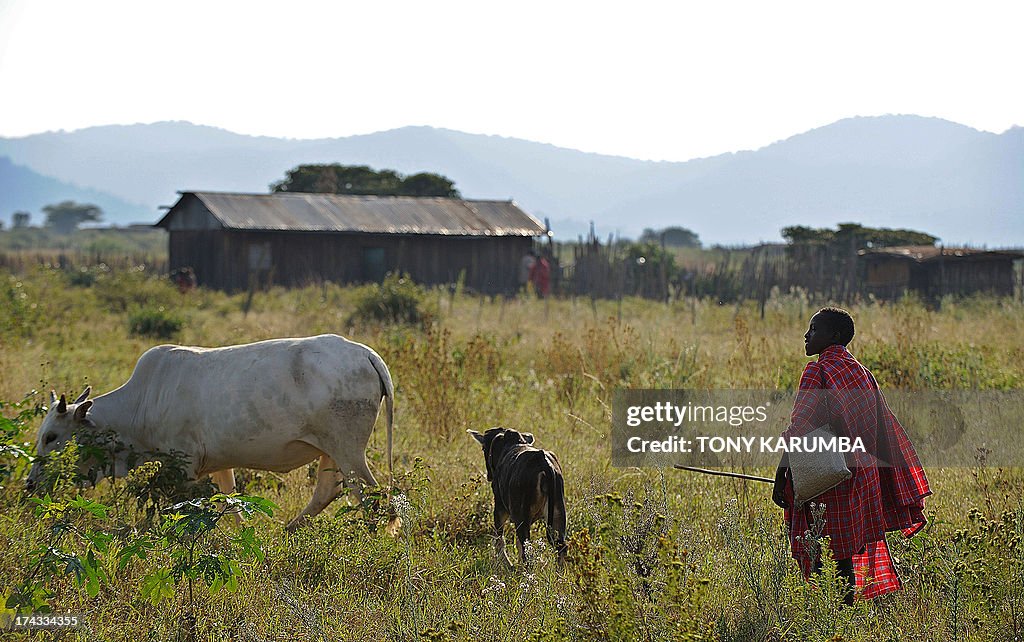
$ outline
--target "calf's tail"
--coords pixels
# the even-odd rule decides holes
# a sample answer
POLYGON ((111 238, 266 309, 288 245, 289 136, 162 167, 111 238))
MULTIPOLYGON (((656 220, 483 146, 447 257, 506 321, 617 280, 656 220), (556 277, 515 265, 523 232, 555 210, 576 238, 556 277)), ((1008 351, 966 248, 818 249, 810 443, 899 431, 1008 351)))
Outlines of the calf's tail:
POLYGON ((546 455, 547 469, 543 475, 546 488, 548 513, 547 518, 547 530, 549 542, 555 547, 561 557, 565 553, 565 539, 567 523, 564 499, 564 485, 563 478, 559 470, 548 461, 546 455))

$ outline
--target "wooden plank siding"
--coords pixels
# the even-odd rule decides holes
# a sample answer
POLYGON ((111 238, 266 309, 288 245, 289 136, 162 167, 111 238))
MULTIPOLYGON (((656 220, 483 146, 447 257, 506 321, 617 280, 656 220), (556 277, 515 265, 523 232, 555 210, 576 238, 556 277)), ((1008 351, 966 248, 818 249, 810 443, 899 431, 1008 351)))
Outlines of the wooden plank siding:
POLYGON ((520 259, 533 246, 531 237, 464 237, 454 236, 223 230, 217 231, 172 230, 170 234, 169 251, 170 269, 190 266, 195 270, 199 284, 211 288, 235 291, 249 287, 251 278, 261 287, 273 284, 291 287, 326 281, 341 283, 360 283, 375 280, 364 261, 364 252, 375 247, 384 250, 384 271, 406 273, 416 282, 430 285, 456 282, 465 271, 465 285, 475 291, 492 294, 513 292, 517 286, 517 272, 520 259), (250 253, 260 256, 269 248, 269 270, 251 265, 250 253))
POLYGON ((947 295, 965 296, 975 294, 991 294, 999 296, 1013 296, 1015 291, 1014 258, 1007 256, 996 256, 978 253, 967 256, 943 256, 921 261, 898 257, 891 258, 874 256, 867 262, 864 288, 865 292, 886 299, 898 298, 911 290, 928 299, 937 299, 947 295))
POLYGON ((928 263, 928 291, 930 296, 942 296, 946 294, 964 295, 978 293, 992 294, 1000 296, 1012 296, 1014 292, 1014 282, 1013 263, 1010 259, 994 260, 986 260, 982 258, 971 260, 941 258, 928 263))

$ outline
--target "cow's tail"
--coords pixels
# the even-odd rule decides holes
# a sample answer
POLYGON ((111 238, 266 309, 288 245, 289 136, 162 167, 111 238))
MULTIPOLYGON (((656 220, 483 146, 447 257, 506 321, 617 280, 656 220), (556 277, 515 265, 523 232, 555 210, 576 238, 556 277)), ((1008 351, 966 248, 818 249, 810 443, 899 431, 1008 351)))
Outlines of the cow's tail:
POLYGON ((370 350, 369 358, 379 377, 382 385, 382 396, 385 400, 386 412, 386 424, 387 454, 389 469, 392 479, 393 485, 393 457, 392 459, 393 445, 394 403, 394 385, 388 367, 378 354, 372 350, 370 350))
MULTIPOLYGON (((560 562, 564 559, 566 546, 565 542, 567 523, 564 495, 564 481, 558 466, 552 465, 553 454, 545 452, 546 470, 543 475, 546 488, 548 513, 547 518, 547 533, 549 541, 557 550, 560 562)), ((557 463, 557 459, 553 460, 557 463)))

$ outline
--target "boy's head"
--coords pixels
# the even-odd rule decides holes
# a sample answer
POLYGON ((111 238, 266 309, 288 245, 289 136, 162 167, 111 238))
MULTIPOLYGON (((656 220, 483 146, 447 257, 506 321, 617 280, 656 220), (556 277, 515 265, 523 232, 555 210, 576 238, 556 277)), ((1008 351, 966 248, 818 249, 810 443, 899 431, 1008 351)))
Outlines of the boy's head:
POLYGON ((819 354, 829 346, 837 344, 847 346, 854 337, 855 330, 853 318, 848 312, 842 309, 833 307, 826 307, 818 311, 811 319, 808 330, 805 334, 805 351, 808 356, 819 354))

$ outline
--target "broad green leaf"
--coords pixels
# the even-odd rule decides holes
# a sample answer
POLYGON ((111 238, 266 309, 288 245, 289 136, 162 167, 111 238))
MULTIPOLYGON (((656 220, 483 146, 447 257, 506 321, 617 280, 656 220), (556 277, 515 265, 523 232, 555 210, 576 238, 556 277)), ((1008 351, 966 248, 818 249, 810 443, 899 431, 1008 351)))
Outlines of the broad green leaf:
POLYGON ((170 572, 166 569, 159 569, 154 573, 144 577, 140 589, 141 598, 145 599, 155 606, 161 601, 174 596, 174 584, 170 572))

